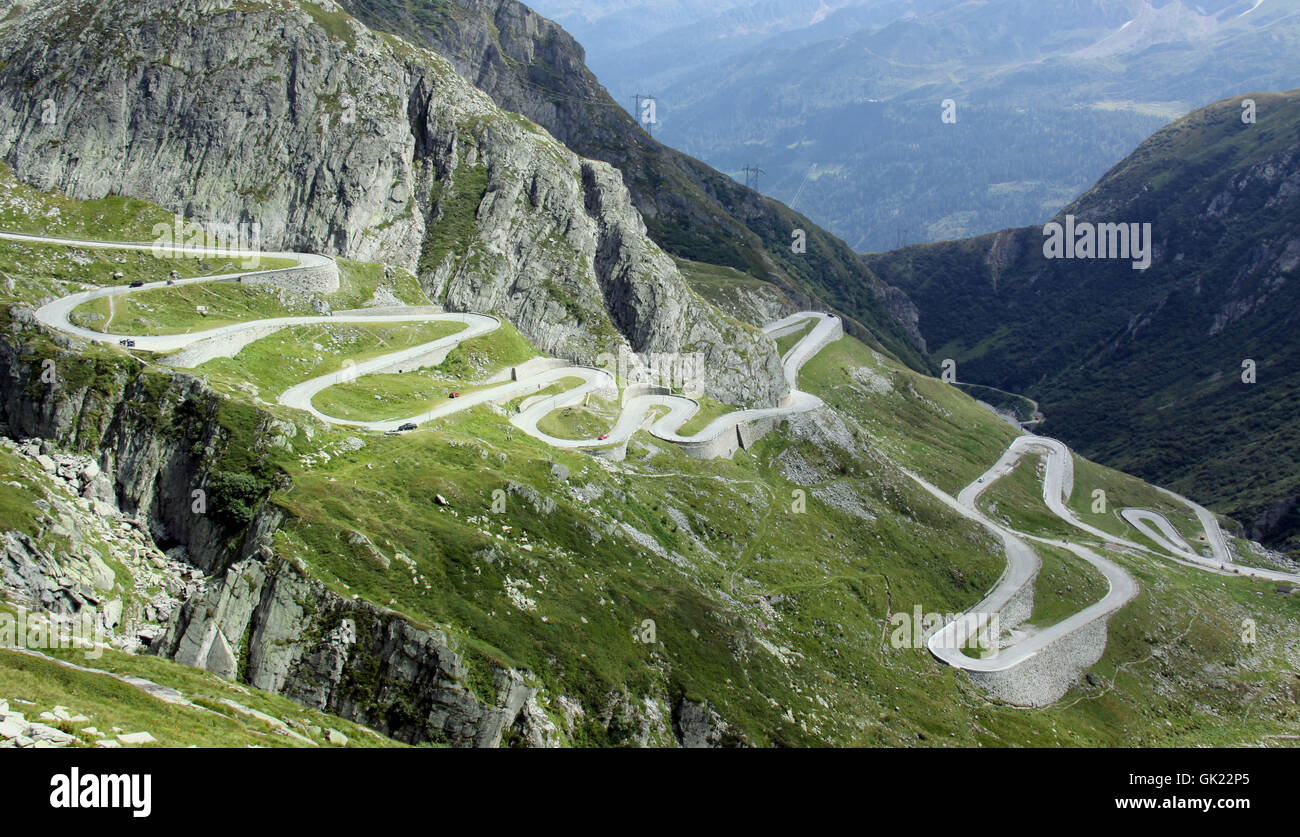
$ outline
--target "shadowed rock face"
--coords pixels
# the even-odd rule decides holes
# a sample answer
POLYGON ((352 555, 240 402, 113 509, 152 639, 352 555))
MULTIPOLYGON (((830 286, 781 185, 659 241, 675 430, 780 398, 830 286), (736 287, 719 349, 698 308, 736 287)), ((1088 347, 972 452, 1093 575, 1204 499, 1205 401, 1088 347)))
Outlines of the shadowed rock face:
MULTIPOLYGON (((152 650, 185 664, 201 667, 230 679, 241 673, 243 682, 282 694, 302 704, 363 723, 398 740, 413 744, 436 741, 457 746, 496 747, 536 691, 513 669, 493 669, 493 695, 476 696, 466 684, 466 667, 443 631, 422 628, 364 602, 347 601, 282 561, 264 562, 254 558, 233 565, 223 576, 213 579, 203 593, 190 599, 152 650), (246 637, 247 648, 240 652, 236 647, 240 637, 246 637)), ((527 717, 519 724, 525 735, 530 734, 527 717)))
POLYGON ((754 330, 726 317, 688 289, 672 261, 650 239, 618 172, 607 164, 582 159, 527 120, 505 113, 436 54, 368 30, 331 3, 227 9, 204 0, 89 3, 61 0, 25 12, 0 27, 0 148, 20 179, 85 200, 118 193, 153 201, 202 222, 260 224, 262 247, 310 250, 399 264, 417 271, 428 292, 449 309, 491 311, 507 317, 543 351, 586 362, 625 343, 636 352, 704 352, 704 392, 732 404, 773 405, 784 389, 775 348, 754 330))

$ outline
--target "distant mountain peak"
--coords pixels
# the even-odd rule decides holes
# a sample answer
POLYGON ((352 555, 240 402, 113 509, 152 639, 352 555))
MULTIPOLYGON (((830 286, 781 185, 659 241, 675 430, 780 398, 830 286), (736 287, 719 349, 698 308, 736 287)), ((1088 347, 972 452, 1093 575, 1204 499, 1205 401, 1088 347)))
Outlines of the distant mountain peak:
POLYGON ((1096 58, 1143 50, 1158 44, 1184 42, 1207 37, 1221 28, 1219 21, 1213 16, 1189 7, 1179 0, 1159 7, 1154 6, 1149 2, 1143 2, 1134 17, 1096 43, 1075 52, 1074 56, 1081 59, 1096 58))

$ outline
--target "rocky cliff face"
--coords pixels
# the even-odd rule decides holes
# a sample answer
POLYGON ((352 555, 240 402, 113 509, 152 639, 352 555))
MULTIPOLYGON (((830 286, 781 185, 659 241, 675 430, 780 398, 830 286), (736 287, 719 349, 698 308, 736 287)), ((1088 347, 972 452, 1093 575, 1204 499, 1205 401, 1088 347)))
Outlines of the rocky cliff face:
POLYGON ((617 172, 607 164, 581 159, 527 120, 505 113, 436 54, 363 27, 332 3, 237 3, 203 0, 89 3, 61 0, 29 7, 0 26, 0 149, 20 179, 85 200, 118 193, 147 199, 204 222, 260 224, 263 246, 314 250, 411 267, 441 303, 503 314, 546 352, 588 361, 624 342, 637 352, 706 351, 705 392, 732 403, 772 404, 783 390, 775 347, 755 331, 723 316, 688 289, 672 262, 650 241, 617 172))
POLYGON ((439 741, 459 746, 496 746, 509 728, 534 745, 549 743, 532 689, 519 671, 492 669, 476 694, 453 642, 443 631, 414 625, 400 615, 340 596, 275 554, 271 541, 282 517, 264 501, 279 472, 243 496, 223 495, 221 475, 240 457, 239 467, 254 475, 264 473, 265 456, 287 429, 251 407, 242 412, 187 374, 151 371, 123 355, 88 356, 84 344, 42 336, 25 307, 13 306, 0 333, 0 425, 11 436, 34 441, 7 444, 82 495, 78 506, 53 494, 40 510, 50 521, 45 527, 72 545, 57 557, 24 533, 5 532, 0 560, 0 583, 34 607, 59 615, 90 614, 127 649, 151 640, 153 652, 290 697, 306 705, 358 721, 405 742, 439 741), (122 583, 85 543, 92 538, 110 547, 135 578, 135 604, 124 613, 122 583), (194 490, 211 495, 211 507, 196 511, 194 490), (238 498, 248 507, 245 515, 220 514, 238 498), (80 457, 54 452, 55 447, 79 451, 80 457))
POLYGON ((920 368, 925 345, 916 326, 916 309, 904 293, 882 282, 846 244, 795 212, 702 163, 654 140, 608 93, 584 64, 584 50, 563 28, 514 0, 339 0, 341 6, 374 29, 396 34, 440 52, 464 77, 491 95, 498 106, 527 116, 581 156, 607 162, 621 170, 636 207, 645 218, 651 235, 662 248, 680 257, 738 268, 773 283, 803 306, 834 305, 850 318, 847 330, 920 368), (807 235, 806 252, 792 252, 792 234, 797 228, 807 235))
POLYGON ((94 455, 96 472, 85 497, 113 503, 138 522, 164 548, 185 544, 192 564, 206 571, 221 566, 240 545, 230 541, 235 534, 220 517, 192 513, 193 491, 208 488, 207 477, 219 470, 232 433, 220 421, 221 399, 192 377, 152 372, 144 375, 137 363, 121 356, 76 354, 84 345, 59 336, 52 340, 40 332, 28 307, 14 306, 7 310, 0 347, 0 417, 14 438, 38 438, 94 455))
POLYGON ((209 584, 204 592, 188 600, 166 634, 153 646, 157 653, 269 691, 285 694, 298 702, 364 724, 406 743, 438 742, 459 746, 496 747, 517 720, 524 736, 540 738, 545 734, 529 725, 535 714, 522 712, 537 693, 519 672, 494 668, 481 696, 470 689, 467 670, 445 632, 418 626, 367 603, 343 599, 295 567, 279 560, 264 542, 256 555, 238 562, 209 584))

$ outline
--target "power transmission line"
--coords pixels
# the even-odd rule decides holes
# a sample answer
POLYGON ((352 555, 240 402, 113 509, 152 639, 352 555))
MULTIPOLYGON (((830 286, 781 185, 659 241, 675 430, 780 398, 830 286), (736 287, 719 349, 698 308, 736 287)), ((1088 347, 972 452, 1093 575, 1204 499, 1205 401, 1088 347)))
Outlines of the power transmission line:
POLYGON ((814 174, 817 168, 817 164, 814 163, 808 171, 789 204, 789 208, 793 210, 801 195, 803 190, 811 176, 814 174))
POLYGON ((635 104, 634 117, 637 122, 642 125, 649 135, 653 136, 653 127, 657 122, 657 103, 653 94, 639 94, 634 94, 635 104))

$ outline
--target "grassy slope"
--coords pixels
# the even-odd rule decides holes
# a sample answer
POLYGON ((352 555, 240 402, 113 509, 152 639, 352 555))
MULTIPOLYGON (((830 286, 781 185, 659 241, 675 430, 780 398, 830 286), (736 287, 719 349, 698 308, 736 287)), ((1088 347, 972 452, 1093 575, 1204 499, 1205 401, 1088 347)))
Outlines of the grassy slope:
POLYGON ((796 331, 781 337, 776 340, 779 355, 783 358, 811 329, 814 325, 814 320, 810 319, 805 321, 796 331))
POLYGON ((1087 523, 1108 532, 1141 542, 1146 540, 1120 517, 1120 510, 1130 507, 1155 510, 1163 514, 1191 545, 1195 546, 1203 531, 1195 514, 1189 507, 1173 500, 1147 483, 1122 472, 1097 464, 1076 455, 1074 459, 1075 473, 1075 489, 1066 504, 1087 523), (1099 496, 1094 493, 1099 490, 1105 493, 1099 496))
MULTIPOLYGON (((775 306, 788 307, 792 305, 784 292, 775 285, 754 278, 748 274, 734 268, 707 264, 686 259, 673 257, 678 269, 693 289, 724 312, 742 319, 748 310, 747 300, 755 298, 766 300, 775 306)), ((753 325, 765 325, 761 321, 753 325)))
POLYGON ((305 299, 296 304, 281 302, 272 290, 235 283, 217 282, 143 291, 114 299, 98 298, 78 306, 69 317, 73 323, 96 331, 132 335, 189 333, 241 322, 271 317, 311 315, 312 309, 305 299), (210 312, 205 316, 196 312, 201 305, 210 312))
MULTIPOLYGON (((163 334, 186 333, 265 318, 316 315, 311 298, 284 294, 272 288, 222 282, 150 289, 113 300, 111 331, 122 334, 163 334), (197 313, 197 306, 207 307, 206 315, 197 313)), ((385 278, 383 266, 339 259, 340 290, 318 297, 335 311, 366 307, 381 286, 405 305, 426 305, 430 303, 411 273, 396 269, 392 278, 385 278)), ((109 312, 108 301, 102 298, 82 304, 72 313, 74 323, 105 332, 106 316, 109 312)), ((181 275, 213 275, 244 270, 243 266, 234 262, 220 262, 215 265, 195 260, 176 260, 177 265, 190 266, 190 272, 181 275)), ((282 259, 261 259, 262 270, 290 266, 294 263, 282 259)), ((129 254, 149 264, 157 261, 148 253, 129 254)), ((170 260, 158 262, 168 270, 174 265, 170 260)), ((154 280, 164 277, 165 271, 161 274, 142 278, 154 280)), ((131 280, 129 276, 117 281, 123 284, 131 280)), ((113 283, 99 280, 98 285, 113 283)))
MULTIPOLYGON (((621 411, 620 402, 588 395, 581 406, 570 407, 548 413, 537 425, 540 430, 558 438, 571 439, 592 439, 611 430, 621 411)), ((582 378, 564 378, 552 386, 559 391, 570 389, 582 383, 582 378)))
MULTIPOLYGON (((295 486, 279 500, 292 516, 281 542, 343 592, 371 598, 464 637, 472 662, 492 659, 528 667, 552 693, 565 692, 596 702, 611 687, 648 688, 668 665, 667 687, 711 699, 764 742, 907 743, 941 736, 956 743, 1119 744, 1138 734, 1162 743, 1219 743, 1287 729, 1295 715, 1236 725, 1219 716, 1290 685, 1283 667, 1231 641, 1236 618, 1247 615, 1280 631, 1296 611, 1294 600, 1235 588, 1221 610, 1205 609, 1224 585, 1217 579, 1143 561, 1128 562, 1149 584, 1140 603, 1114 620, 1127 635, 1113 640, 1099 673, 1120 678, 1115 689, 1079 689, 1060 707, 1035 714, 992 706, 922 651, 890 649, 881 644, 887 610, 957 611, 979 599, 1001 571, 1001 558, 983 533, 954 519, 881 460, 833 462, 832 477, 851 480, 878 518, 869 526, 813 499, 805 516, 789 513, 794 486, 783 478, 775 460, 790 446, 817 457, 807 444, 776 435, 732 461, 697 462, 669 450, 631 445, 629 465, 640 476, 610 474, 583 456, 553 450, 518 435, 484 409, 448 421, 436 432, 378 441, 295 479, 295 486), (366 564, 335 535, 341 527, 360 528, 383 549, 417 557, 419 581, 366 564), (556 512, 543 516, 511 494, 505 515, 491 515, 492 492, 512 479, 530 482, 559 503, 556 512), (1251 686, 1207 701, 1197 682, 1207 665, 1253 669, 1251 686), (594 544, 589 533, 616 519, 651 535, 675 556, 671 561, 606 533, 594 544), (570 484, 606 492, 594 502, 579 502, 545 476, 551 460, 571 466, 570 484), (1166 630, 1173 619, 1192 626, 1210 648, 1204 659, 1166 630), (509 581, 524 579, 537 610, 520 611, 504 592, 509 581), (662 646, 652 651, 632 640, 643 618, 655 618, 662 646), (436 509, 428 500, 436 492, 451 499, 451 510, 436 509), (1196 694, 1195 700, 1162 684, 1171 677, 1196 694), (1165 663, 1152 665, 1151 649, 1163 649, 1165 663), (1136 632, 1145 651, 1137 656, 1129 636, 1136 632), (668 508, 684 513, 691 536, 668 508), (1172 730, 1162 720, 1175 715, 1184 721, 1172 730), (534 550, 516 549, 521 534, 534 550), (436 457, 436 472, 420 465, 436 457)), ((873 423, 876 444, 896 450, 919 471, 964 484, 1000 454, 1003 442, 983 438, 1007 427, 964 397, 930 393, 950 409, 899 417, 909 373, 894 367, 902 392, 865 396, 855 418, 873 423), (951 472, 928 446, 910 447, 902 441, 919 433, 955 456, 951 472)), ((1063 557, 1049 556, 1036 621, 1047 625, 1098 596, 1097 579, 1063 557)), ((858 362, 875 362, 867 348, 844 340, 834 348, 858 362)), ((588 744, 609 741, 593 728, 588 744)), ((847 401, 847 384, 831 386, 847 401)))
MULTIPOLYGON (((917 497, 929 534, 923 547, 895 520, 868 534, 821 505, 800 517, 785 508, 792 487, 775 475, 769 462, 778 445, 731 462, 701 463, 669 450, 633 466, 654 476, 642 479, 608 474, 583 455, 553 451, 516 433, 485 411, 475 410, 434 433, 371 441, 365 451, 337 458, 318 471, 295 477, 294 487, 280 501, 292 517, 281 543, 345 592, 356 592, 424 620, 446 624, 485 657, 524 665, 557 693, 576 693, 597 704, 611 687, 645 688, 660 678, 649 662, 663 656, 673 667, 669 688, 712 699, 760 736, 811 743, 817 735, 778 721, 788 707, 844 740, 864 702, 850 683, 877 678, 879 662, 862 656, 862 647, 876 647, 887 584, 894 594, 950 606, 994 579, 1000 567, 977 536, 940 526, 941 514, 917 497), (809 630, 818 638, 817 660, 798 660, 795 674, 748 635, 760 596, 782 595, 780 625, 759 634, 781 648, 809 630), (335 534, 343 524, 363 530, 383 550, 400 550, 416 559, 427 590, 402 573, 385 573, 350 556, 335 534), (511 498, 505 515, 491 516, 492 492, 513 479, 531 482, 560 503, 556 512, 543 516, 522 501, 511 498), (570 465, 572 484, 624 492, 587 503, 568 498, 543 476, 550 460, 570 465), (686 564, 683 568, 601 528, 612 520, 623 521, 654 537, 686 564), (508 579, 527 579, 538 611, 518 611, 504 592, 508 579), (649 650, 633 641, 632 631, 645 617, 656 620, 662 647, 649 650), (538 546, 531 553, 494 539, 504 526, 538 546), (969 570, 965 578, 938 569, 946 552, 969 570), (723 584, 743 605, 728 607, 712 592, 723 584), (436 509, 428 500, 436 492, 450 499, 454 511, 436 509), (801 692, 834 697, 829 711, 801 692), (668 510, 684 515, 695 541, 668 510), (435 457, 439 467, 432 471, 422 464, 435 457), (830 648, 850 650, 838 660, 830 648)), ((912 492, 906 484, 875 486, 876 502, 904 504, 912 492)), ((883 709, 878 695, 869 713, 883 709)))
POLYGON ((509 322, 503 321, 499 329, 464 342, 451 351, 445 361, 439 366, 439 371, 451 378, 463 381, 472 381, 488 377, 508 367, 520 364, 536 356, 537 352, 527 340, 509 322))
POLYGON ((460 323, 438 321, 425 323, 329 324, 289 327, 248 345, 232 358, 218 358, 202 364, 197 370, 209 382, 231 391, 256 391, 268 400, 295 384, 342 368, 344 359, 358 362, 431 341, 463 329, 460 323))
MULTIPOLYGON (((467 394, 483 387, 481 381, 536 356, 536 352, 511 324, 503 322, 498 330, 468 340, 454 348, 438 366, 400 374, 367 375, 353 382, 328 388, 317 395, 313 403, 319 409, 332 416, 360 420, 383 420, 418 415, 444 402, 452 392, 467 394)), ((450 333, 460 329, 458 324, 448 323, 450 333)))
POLYGON ((1102 599, 1108 591, 1107 583, 1099 571, 1066 550, 1034 543, 1034 549, 1040 554, 1042 562, 1035 590, 1034 608, 1027 623, 1040 628, 1050 627, 1102 599))
POLYGON ((678 432, 682 435, 690 436, 702 430, 715 419, 728 413, 733 412, 735 408, 717 401, 703 394, 690 396, 700 404, 699 410, 687 421, 681 427, 678 432))
MULTIPOLYGON (((732 461, 698 462, 658 445, 656 455, 634 442, 628 473, 609 473, 585 456, 557 451, 523 437, 486 409, 445 421, 439 430, 397 438, 367 437, 367 447, 310 470, 285 460, 294 485, 275 499, 290 514, 277 546, 300 557, 339 592, 386 604, 420 621, 445 625, 463 642, 469 665, 483 672, 488 659, 524 666, 553 694, 569 693, 597 706, 611 688, 664 690, 709 698, 758 742, 788 743, 1119 743, 1135 733, 1166 742, 1220 741, 1286 728, 1287 720, 1229 725, 1174 693, 1152 704, 1139 695, 1154 687, 1149 666, 1122 668, 1120 688, 1059 709, 1030 713, 988 705, 977 691, 918 649, 891 650, 883 640, 887 614, 922 605, 926 611, 955 612, 977 600, 1000 573, 1002 560, 989 538, 920 493, 880 457, 826 462, 833 480, 849 479, 877 518, 870 526, 813 499, 802 516, 789 511, 795 485, 783 478, 775 460, 790 446, 814 460, 819 451, 778 433, 732 461), (417 561, 415 576, 370 565, 337 536, 343 528, 363 531, 388 555, 400 550, 417 561), (547 516, 510 494, 505 515, 490 514, 494 491, 512 480, 529 482, 559 503, 547 516), (572 498, 546 475, 552 460, 571 466, 570 483, 605 492, 593 503, 572 498), (653 537, 673 558, 663 558, 606 527, 617 519, 653 537), (632 632, 647 617, 657 622, 660 646, 649 648, 634 641, 632 632), (518 610, 505 586, 523 580, 537 610, 518 610), (1151 713, 1181 713, 1195 721, 1170 731, 1159 726, 1151 713), (434 492, 450 498, 450 510, 430 503, 434 492), (521 550, 521 533, 534 550, 521 550)), ((873 395, 835 375, 832 365, 810 365, 807 386, 856 407, 849 415, 872 428, 871 441, 932 478, 962 485, 996 458, 1012 430, 950 388, 918 378, 847 339, 832 346, 834 359, 854 365, 874 364, 897 383, 894 392, 873 395), (923 393, 942 409, 912 407, 923 393)), ((1153 588, 1174 591, 1174 601, 1153 602, 1123 630, 1150 634, 1160 646, 1159 620, 1183 619, 1190 603, 1207 604, 1206 578, 1163 567, 1147 570, 1153 588)), ((1290 599, 1233 594, 1242 611, 1279 628, 1296 615, 1290 599)), ((1188 684, 1204 660, 1180 647, 1171 664, 1188 684)), ((1115 641, 1100 670, 1109 673, 1130 660, 1131 643, 1115 641)), ((1282 687, 1274 665, 1256 673, 1252 695, 1282 687)), ((579 732, 579 743, 615 743, 620 736, 590 724, 579 732)), ((1245 664, 1237 648, 1217 640, 1209 657, 1245 664)), ((1215 637, 1232 611, 1217 610, 1201 631, 1215 637)), ((326 446, 346 431, 325 430, 304 450, 326 446)), ((1232 693, 1208 704, 1226 712, 1245 699, 1232 693)))
POLYGON ((0 163, 0 229, 7 231, 60 237, 115 241, 148 242, 155 240, 153 229, 156 224, 174 224, 174 214, 147 202, 114 195, 97 201, 79 201, 54 193, 45 193, 18 181, 7 164, 0 163))
POLYGON ((801 373, 800 385, 841 411, 857 417, 865 436, 895 459, 953 495, 994 463, 1016 435, 1016 430, 977 405, 963 393, 937 380, 914 372, 853 340, 841 340, 822 350, 805 365, 801 373), (849 370, 866 369, 889 385, 889 392, 877 393, 855 382, 849 370))
MULTIPOLYGON (((12 291, 5 291, 5 295, 35 303, 47 297, 59 296, 82 289, 82 282, 94 285, 125 285, 136 280, 152 282, 166 279, 174 269, 184 277, 220 274, 242 269, 233 260, 160 259, 145 251, 120 251, 90 248, 70 248, 54 245, 0 241, 0 280, 12 278, 15 284, 12 291), (118 271, 124 276, 113 278, 118 271)), ((289 262, 281 260, 273 262, 278 266, 289 266, 289 262)))
MULTIPOLYGON (((85 668, 139 677, 180 690, 195 706, 172 705, 105 674, 70 669, 55 662, 0 649, 0 694, 11 701, 11 711, 20 711, 31 721, 60 704, 90 718, 89 724, 63 725, 64 730, 73 734, 85 726, 93 726, 112 737, 110 729, 116 726, 127 732, 149 731, 160 747, 308 747, 312 744, 278 732, 273 725, 221 702, 222 698, 293 724, 296 732, 320 746, 327 746, 322 730, 332 727, 348 736, 348 746, 395 747, 397 743, 349 722, 311 710, 282 697, 224 681, 216 676, 157 658, 107 651, 97 660, 86 660, 81 652, 53 651, 47 655, 85 668), (34 705, 15 703, 15 697, 34 705)), ((97 738, 89 734, 80 736, 85 746, 93 746, 97 738)))
MULTIPOLYGON (((183 277, 218 274, 244 269, 229 259, 157 258, 147 251, 122 251, 74 248, 14 241, 0 241, 0 278, 14 278, 16 287, 10 295, 33 303, 46 295, 62 295, 77 289, 71 285, 84 282, 96 285, 125 284, 136 280, 155 281, 167 278, 174 269, 183 277), (119 272, 124 275, 116 280, 112 274, 119 272)), ((160 207, 143 201, 114 196, 95 201, 77 201, 55 193, 44 193, 15 179, 9 165, 0 162, 0 230, 47 236, 109 241, 152 242, 157 238, 153 230, 158 223, 173 227, 176 216, 160 207)), ((260 266, 265 269, 290 265, 287 261, 267 259, 260 266)))
MULTIPOLYGON (((1160 130, 1066 210, 1085 220, 1151 222, 1159 250, 1150 268, 1138 275, 1126 261, 1043 260, 1041 228, 1029 228, 869 256, 868 261, 883 277, 907 290, 917 304, 932 356, 956 358, 963 378, 1028 393, 1042 402, 1050 431, 1089 456, 1183 492, 1243 522, 1253 521, 1272 504, 1297 496, 1300 441, 1288 430, 1300 401, 1300 366, 1294 336, 1300 295, 1279 255, 1292 237, 1300 206, 1276 185, 1291 174, 1296 125, 1300 124, 1300 92, 1252 94, 1261 112, 1258 124, 1242 124, 1240 99, 1227 100, 1196 111, 1160 130), (1259 365, 1259 384, 1245 386, 1240 380, 1242 360, 1249 358, 1259 365)), ((1273 546, 1300 549, 1300 513, 1292 510, 1267 532, 1273 546)))
POLYGON ((987 516, 994 520, 1001 520, 1014 529, 1032 535, 1047 537, 1054 536, 1060 529, 1060 520, 1047 509, 1042 500, 1042 476, 1044 464, 1042 456, 1022 457, 1009 474, 998 480, 980 495, 978 505, 987 516))

